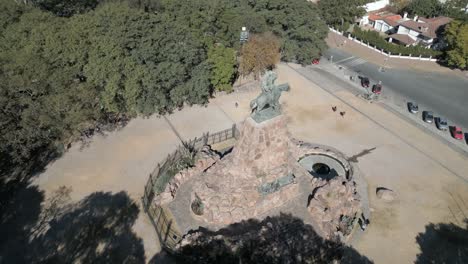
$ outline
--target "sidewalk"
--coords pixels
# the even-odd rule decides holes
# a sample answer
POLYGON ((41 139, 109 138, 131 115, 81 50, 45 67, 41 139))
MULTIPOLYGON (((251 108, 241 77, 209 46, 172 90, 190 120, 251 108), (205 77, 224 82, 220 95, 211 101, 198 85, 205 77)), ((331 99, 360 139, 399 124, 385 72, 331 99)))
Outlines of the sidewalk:
MULTIPOLYGON (((337 48, 352 54, 355 56, 359 57, 378 65, 383 66, 384 59, 388 57, 383 55, 365 47, 343 36, 337 34, 333 32, 329 32, 326 41, 329 47, 337 48)), ((389 68, 409 69, 413 70, 431 72, 437 72, 450 74, 454 74, 458 75, 462 77, 468 78, 468 72, 463 72, 459 70, 453 70, 449 68, 442 66, 435 62, 413 60, 394 58, 389 58, 385 66, 389 68)))

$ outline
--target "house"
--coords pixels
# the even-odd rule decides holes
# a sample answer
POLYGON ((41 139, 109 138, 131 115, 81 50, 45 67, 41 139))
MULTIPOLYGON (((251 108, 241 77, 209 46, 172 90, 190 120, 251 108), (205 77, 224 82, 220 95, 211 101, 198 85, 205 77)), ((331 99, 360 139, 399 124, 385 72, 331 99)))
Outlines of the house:
POLYGON ((440 34, 443 29, 446 25, 452 21, 452 19, 447 17, 442 16, 431 18, 420 18, 416 15, 412 20, 408 19, 404 19, 398 23, 398 27, 396 33, 389 36, 389 42, 393 42, 407 46, 417 45, 418 44, 430 48, 440 49, 443 44, 440 40, 440 34))
POLYGON ((402 20, 402 16, 386 11, 381 11, 379 12, 371 13, 368 18, 369 22, 369 23, 375 30, 379 32, 390 33, 395 33, 397 28, 399 24, 398 23, 402 20))
POLYGON ((369 24, 369 19, 370 13, 378 11, 383 9, 390 4, 390 0, 378 0, 378 1, 367 3, 364 7, 365 11, 366 9, 366 13, 363 17, 358 20, 358 25, 361 26, 369 24))

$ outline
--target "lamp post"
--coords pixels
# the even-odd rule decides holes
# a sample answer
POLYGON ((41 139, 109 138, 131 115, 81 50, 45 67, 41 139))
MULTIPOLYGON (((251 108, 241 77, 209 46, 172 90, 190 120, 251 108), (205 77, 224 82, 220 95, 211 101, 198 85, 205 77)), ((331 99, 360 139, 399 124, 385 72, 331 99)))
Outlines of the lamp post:
POLYGON ((379 69, 380 72, 385 72, 385 70, 386 64, 388 60, 387 56, 385 59, 384 57, 384 61, 383 66, 382 65, 379 69))
POLYGON ((246 27, 242 27, 242 29, 240 35, 240 43, 243 44, 248 41, 249 36, 249 32, 246 27))

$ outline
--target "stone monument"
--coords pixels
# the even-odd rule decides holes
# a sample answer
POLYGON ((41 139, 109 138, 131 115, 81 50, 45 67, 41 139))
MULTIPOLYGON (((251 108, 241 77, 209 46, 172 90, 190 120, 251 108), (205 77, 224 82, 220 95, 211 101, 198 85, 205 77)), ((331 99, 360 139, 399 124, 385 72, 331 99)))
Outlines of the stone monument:
POLYGON ((251 116, 245 120, 241 133, 240 138, 234 147, 232 153, 224 160, 214 165, 193 187, 193 197, 201 200, 204 205, 204 216, 199 216, 206 221, 217 224, 228 224, 260 215, 287 202, 294 197, 298 192, 290 166, 291 161, 289 152, 290 138, 287 128, 285 116, 281 114, 279 99, 281 92, 289 90, 289 84, 275 85, 276 73, 269 71, 262 78, 262 93, 250 103, 252 111, 251 116))
POLYGON ((292 138, 287 128, 287 119, 281 112, 279 101, 281 93, 290 89, 288 84, 275 85, 276 73, 268 70, 262 80, 261 94, 250 103, 251 113, 244 122, 238 139, 231 153, 221 156, 207 147, 202 150, 195 166, 180 172, 168 183, 164 192, 153 200, 160 206, 165 206, 173 212, 174 219, 183 234, 202 226, 214 229, 222 228, 227 225, 252 218, 262 219, 282 212, 291 213, 300 217, 307 223, 312 225, 319 234, 326 238, 349 236, 361 207, 360 199, 353 176, 354 170, 343 154, 328 147, 298 141, 292 138))

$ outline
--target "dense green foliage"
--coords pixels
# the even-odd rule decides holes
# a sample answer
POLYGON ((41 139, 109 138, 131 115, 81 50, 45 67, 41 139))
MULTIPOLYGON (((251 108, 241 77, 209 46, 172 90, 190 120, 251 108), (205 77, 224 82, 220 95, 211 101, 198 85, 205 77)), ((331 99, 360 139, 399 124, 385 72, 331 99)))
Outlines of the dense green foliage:
POLYGON ((235 76, 236 70, 236 53, 234 49, 225 47, 222 45, 215 45, 209 49, 208 54, 208 60, 212 67, 211 83, 217 91, 225 91, 229 92, 232 91, 232 82, 235 76))
POLYGON ((179 1, 165 0, 37 0, 26 6, 19 1, 0 1, 0 130, 0 160, 1 170, 11 167, 21 167, 38 162, 42 164, 57 154, 61 153, 67 144, 97 127, 122 118, 159 113, 167 113, 186 104, 206 104, 214 89, 229 90, 236 75, 237 63, 235 55, 240 49, 239 39, 240 27, 245 26, 253 33, 271 32, 278 37, 281 45, 281 55, 284 60, 308 63, 326 49, 324 39, 328 31, 326 25, 320 20, 316 6, 304 0, 281 1, 277 0, 183 0, 179 1))
POLYGON ((427 49, 421 46, 413 46, 407 47, 400 45, 390 43, 380 36, 378 32, 372 31, 363 30, 358 27, 355 27, 353 33, 356 38, 377 48, 382 49, 387 52, 391 52, 392 54, 396 54, 417 56, 430 57, 428 56, 437 57, 443 54, 439 51, 436 51, 431 49, 427 49))
POLYGON ((49 11, 59 16, 67 17, 71 16, 75 14, 82 13, 89 11, 95 8, 99 1, 97 0, 32 0, 32 3, 37 6, 44 10, 49 11))
POLYGON ((447 42, 448 46, 446 53, 446 59, 448 65, 462 69, 468 69, 468 23, 464 23, 460 21, 453 21, 446 27, 445 32, 445 38, 447 42))
POLYGON ((406 6, 406 10, 408 10, 410 14, 415 15, 426 17, 432 17, 441 14, 442 10, 442 4, 437 0, 413 0, 406 6))
POLYGON ((468 21, 468 14, 462 10, 467 6, 468 2, 467 0, 450 0, 443 3, 437 0, 413 0, 408 3, 408 5, 403 9, 412 15, 416 15, 426 17, 445 16, 460 20, 468 21))
POLYGON ((371 1, 369 0, 349 0, 345 1, 341 0, 328 0, 324 1, 319 1, 319 7, 321 11, 321 14, 327 24, 336 27, 345 23, 352 24, 354 23, 356 18, 360 17, 365 14, 365 10, 362 6, 371 1))

